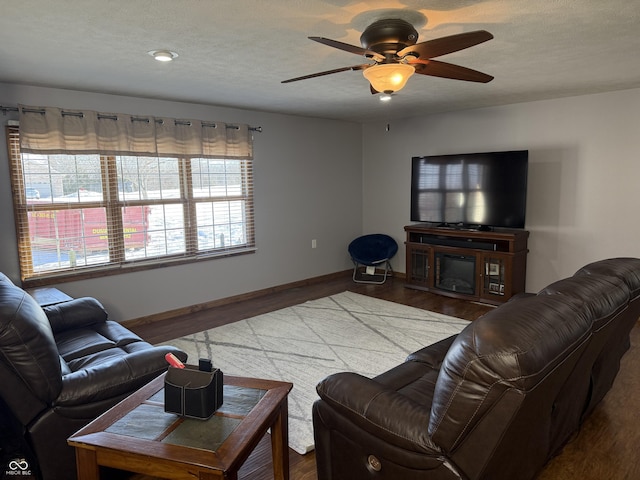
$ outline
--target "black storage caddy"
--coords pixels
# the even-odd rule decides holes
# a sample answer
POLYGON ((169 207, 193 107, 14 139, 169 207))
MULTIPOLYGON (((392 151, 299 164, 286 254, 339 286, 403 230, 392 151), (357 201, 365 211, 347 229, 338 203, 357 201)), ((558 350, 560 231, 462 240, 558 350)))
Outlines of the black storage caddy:
POLYGON ((211 371, 202 371, 194 366, 186 365, 184 369, 169 367, 166 375, 164 392, 165 398, 165 412, 173 413, 190 418, 207 419, 223 404, 223 372, 218 369, 211 371))

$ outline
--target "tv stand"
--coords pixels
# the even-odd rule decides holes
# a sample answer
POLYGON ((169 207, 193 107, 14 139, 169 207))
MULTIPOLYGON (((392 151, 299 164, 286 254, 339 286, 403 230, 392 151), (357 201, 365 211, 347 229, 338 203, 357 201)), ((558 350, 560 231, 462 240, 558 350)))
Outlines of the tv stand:
POLYGON ((517 229, 489 228, 461 229, 450 226, 431 226, 427 224, 413 224, 405 227, 406 237, 406 286, 452 297, 484 302, 497 305, 505 302, 514 295, 525 291, 526 265, 528 231, 517 229))

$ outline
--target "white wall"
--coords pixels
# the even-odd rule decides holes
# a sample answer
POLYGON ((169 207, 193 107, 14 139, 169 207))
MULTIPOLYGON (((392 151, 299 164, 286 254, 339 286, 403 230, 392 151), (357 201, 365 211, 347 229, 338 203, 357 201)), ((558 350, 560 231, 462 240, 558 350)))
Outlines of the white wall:
MULTIPOLYGON (((617 256, 640 256, 640 232, 638 190, 640 179, 640 89, 433 115, 390 122, 387 133, 386 122, 366 124, 363 130, 364 233, 383 232, 390 234, 401 244, 405 241, 403 226, 409 223, 410 160, 412 156, 524 149, 529 149, 529 173, 526 228, 530 231, 527 271, 527 291, 536 291, 553 281, 573 274, 582 265, 595 260, 617 256)), ((392 263, 396 271, 405 271, 403 247, 392 263)))
MULTIPOLYGON (((45 88, 0 84, 0 106, 15 106, 19 103, 34 106, 53 106, 65 108, 229 122, 240 122, 263 127, 263 133, 255 133, 254 154, 255 208, 257 253, 253 254, 56 285, 72 296, 95 296, 103 302, 113 319, 120 321, 271 287, 352 268, 346 248, 350 241, 362 232, 362 163, 361 126, 353 123, 272 114, 253 111, 45 88), (311 239, 317 239, 317 249, 311 249, 311 239)), ((19 274, 5 140, 2 134, 0 141, 0 228, 0 270, 19 283, 19 274)), ((18 116, 10 113, 0 123, 18 116)))

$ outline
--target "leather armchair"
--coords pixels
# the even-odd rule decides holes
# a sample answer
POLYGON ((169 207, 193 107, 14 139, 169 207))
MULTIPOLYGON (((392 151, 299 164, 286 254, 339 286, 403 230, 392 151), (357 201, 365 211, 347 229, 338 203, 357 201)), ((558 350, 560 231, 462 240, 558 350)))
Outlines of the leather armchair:
POLYGON ((73 449, 67 445, 67 438, 95 418, 167 369, 164 355, 170 351, 185 362, 187 354, 174 347, 154 347, 118 323, 110 320, 102 305, 95 298, 85 297, 42 308, 30 295, 15 285, 4 275, 0 273, 0 393, 5 423, 14 427, 13 440, 19 442, 31 469, 45 480, 72 480, 76 478, 75 457, 73 449))

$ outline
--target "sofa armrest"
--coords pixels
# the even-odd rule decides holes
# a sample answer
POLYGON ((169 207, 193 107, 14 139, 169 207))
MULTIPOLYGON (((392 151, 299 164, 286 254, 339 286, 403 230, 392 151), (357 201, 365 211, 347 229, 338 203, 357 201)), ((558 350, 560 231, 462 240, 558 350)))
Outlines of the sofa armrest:
POLYGON ((185 354, 177 348, 169 346, 157 346, 115 358, 111 361, 103 362, 65 375, 62 379, 62 390, 55 402, 55 406, 71 406, 108 399, 124 394, 133 392, 167 370, 168 365, 165 359, 165 354, 170 352, 181 358, 186 359, 185 354))
POLYGON ((385 441, 407 450, 434 455, 442 455, 439 447, 432 442, 427 432, 428 428, 431 405, 420 405, 403 395, 373 380, 352 372, 344 372, 331 375, 318 384, 317 391, 321 399, 349 420, 364 430, 385 441))
POLYGON ((42 307, 49 320, 54 334, 62 332, 66 330, 74 329, 106 321, 108 316, 104 308, 100 302, 94 298, 90 297, 83 297, 64 302, 44 307, 42 307))

